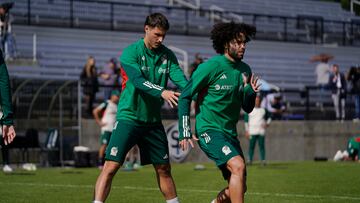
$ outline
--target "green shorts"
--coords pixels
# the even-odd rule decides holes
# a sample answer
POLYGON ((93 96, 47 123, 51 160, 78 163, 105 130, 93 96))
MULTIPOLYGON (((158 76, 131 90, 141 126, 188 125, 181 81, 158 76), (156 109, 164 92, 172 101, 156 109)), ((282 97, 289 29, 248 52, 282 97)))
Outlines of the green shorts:
POLYGON ((216 164, 222 172, 223 176, 226 181, 230 177, 231 173, 226 167, 226 163, 232 158, 239 155, 244 159, 244 156, 240 144, 239 140, 235 137, 227 135, 223 132, 210 130, 199 134, 198 137, 199 141, 198 142, 200 147, 211 160, 215 161, 216 164))
POLYGON ((104 131, 100 136, 100 140, 99 138, 100 145, 107 145, 109 142, 112 132, 110 131, 104 131))
POLYGON ((157 165, 158 164, 169 164, 169 155, 168 142, 166 134, 163 125, 160 123, 149 126, 144 125, 139 123, 135 121, 123 120, 118 120, 115 124, 110 141, 107 147, 105 159, 117 162, 122 165, 126 156, 128 151, 136 144, 139 146, 140 151, 141 163, 142 165, 151 164, 157 165))

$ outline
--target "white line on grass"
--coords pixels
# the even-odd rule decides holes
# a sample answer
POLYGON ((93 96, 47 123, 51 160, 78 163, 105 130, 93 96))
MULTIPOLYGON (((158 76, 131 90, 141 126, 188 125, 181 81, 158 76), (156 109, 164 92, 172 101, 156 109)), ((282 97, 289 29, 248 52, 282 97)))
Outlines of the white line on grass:
MULTIPOLYGON (((326 195, 316 195, 296 194, 274 193, 251 192, 247 192, 246 195, 265 196, 288 197, 293 198, 297 198, 320 199, 336 199, 349 200, 353 200, 357 201, 360 200, 360 197, 356 196, 348 196, 326 195)), ((94 188, 94 185, 85 185, 63 184, 58 184, 36 183, 32 183, 10 182, 12 183, 6 182, 0 182, 1 185, 14 185, 27 186, 50 187, 54 187, 77 188, 94 188)), ((158 191, 159 189, 155 187, 143 187, 125 186, 119 187, 121 186, 112 186, 113 189, 139 190, 144 191, 158 191)), ((200 193, 218 193, 219 191, 214 190, 210 190, 188 189, 179 189, 179 188, 176 190, 183 192, 187 192, 187 193, 191 192, 200 193)))

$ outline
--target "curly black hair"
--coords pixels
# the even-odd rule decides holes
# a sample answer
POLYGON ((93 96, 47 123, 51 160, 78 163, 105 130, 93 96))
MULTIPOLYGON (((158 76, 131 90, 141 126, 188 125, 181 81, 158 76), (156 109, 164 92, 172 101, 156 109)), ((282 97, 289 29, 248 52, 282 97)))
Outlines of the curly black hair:
POLYGON ((214 25, 212 30, 211 33, 211 37, 210 37, 213 43, 213 47, 217 53, 222 54, 224 54, 225 50, 225 45, 229 43, 231 41, 239 37, 240 33, 244 34, 246 38, 246 42, 250 41, 251 38, 255 36, 256 32, 256 28, 253 26, 247 24, 241 23, 230 22, 228 23, 219 23, 214 25))

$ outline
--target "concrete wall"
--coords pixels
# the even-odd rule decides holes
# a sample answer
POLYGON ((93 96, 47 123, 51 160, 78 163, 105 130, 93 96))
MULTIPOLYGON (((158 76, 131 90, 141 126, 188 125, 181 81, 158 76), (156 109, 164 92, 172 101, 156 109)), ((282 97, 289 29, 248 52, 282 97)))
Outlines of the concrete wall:
MULTIPOLYGON (((346 148, 347 139, 356 134, 360 134, 360 124, 349 121, 342 123, 334 121, 273 121, 267 131, 266 138, 266 159, 272 161, 312 160, 316 157, 323 157, 332 158, 337 150, 346 148)), ((82 141, 81 145, 86 146, 95 151, 98 149, 99 145, 98 139, 101 131, 93 119, 82 119, 82 141)), ((16 124, 18 135, 22 136, 26 128, 32 127, 39 130, 39 138, 40 142, 44 142, 46 138, 47 120, 31 120, 30 122, 25 120, 17 120, 16 124)), ((204 153, 197 146, 190 152, 185 161, 204 162, 209 161, 204 153)), ((248 145, 248 141, 244 136, 244 130, 243 123, 241 120, 238 124, 240 143, 246 157, 247 155, 248 145)), ((71 142, 77 142, 76 136, 77 134, 76 130, 63 130, 64 137, 70 137, 71 142)), ((171 120, 164 120, 163 123, 165 127, 177 121, 171 120)), ((255 160, 258 160, 258 146, 256 146, 255 153, 255 160)), ((58 126, 58 122, 52 121, 49 126, 58 126)), ((64 126, 71 126, 73 123, 64 122, 64 126)), ((72 149, 68 148, 66 153, 72 153, 72 149)), ((73 146, 78 143, 67 143, 67 145, 73 146)))
MULTIPOLYGON (((346 148, 347 139, 352 136, 360 133, 360 124, 349 121, 342 123, 334 121, 273 121, 267 131, 266 138, 266 156, 267 160, 285 161, 296 160, 311 160, 315 157, 323 157, 332 158, 337 150, 346 148)), ((93 120, 83 120, 83 142, 82 144, 89 147, 95 151, 98 147, 98 138, 99 130, 96 124, 93 120)), ((203 162, 208 160, 205 154, 197 146, 191 151, 186 159, 188 161, 203 162)), ((248 145, 248 141, 244 136, 244 125, 241 120, 238 124, 240 142, 245 155, 247 156, 248 145)), ((172 124, 175 120, 164 120, 163 123, 165 127, 172 124)), ((255 150, 255 160, 258 156, 258 145, 255 150)))

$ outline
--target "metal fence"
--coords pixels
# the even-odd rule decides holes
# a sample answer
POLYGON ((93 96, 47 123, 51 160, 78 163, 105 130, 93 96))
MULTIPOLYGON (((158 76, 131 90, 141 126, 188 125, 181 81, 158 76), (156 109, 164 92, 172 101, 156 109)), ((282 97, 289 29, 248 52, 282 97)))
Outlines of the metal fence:
POLYGON ((347 21, 324 20, 322 16, 315 16, 299 15, 295 17, 231 11, 221 11, 205 9, 193 9, 170 6, 114 2, 90 0, 68 0, 40 2, 29 0, 20 0, 16 2, 14 12, 16 24, 21 24, 47 26, 55 26, 77 28, 84 28, 129 31, 137 31, 141 29, 143 25, 145 16, 153 12, 163 12, 169 19, 172 26, 170 33, 190 35, 209 35, 212 25, 217 20, 212 17, 216 16, 222 20, 229 20, 240 21, 254 25, 256 25, 258 30, 257 39, 321 44, 324 43, 335 43, 346 46, 360 46, 360 20, 356 19, 351 19, 347 21))

